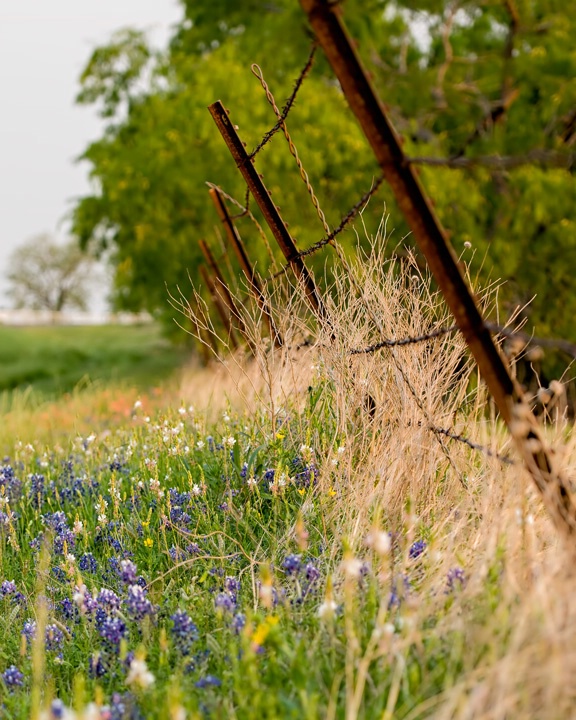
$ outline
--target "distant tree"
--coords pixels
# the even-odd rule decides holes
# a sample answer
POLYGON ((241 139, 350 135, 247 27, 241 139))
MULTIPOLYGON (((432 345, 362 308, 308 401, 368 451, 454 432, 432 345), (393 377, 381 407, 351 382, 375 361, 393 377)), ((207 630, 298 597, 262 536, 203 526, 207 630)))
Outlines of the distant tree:
POLYGON ((10 284, 7 294, 18 308, 43 309, 54 311, 60 311, 67 308, 86 309, 90 276, 93 264, 92 259, 73 241, 62 244, 56 242, 48 234, 42 234, 32 238, 14 251, 10 257, 6 276, 10 284))

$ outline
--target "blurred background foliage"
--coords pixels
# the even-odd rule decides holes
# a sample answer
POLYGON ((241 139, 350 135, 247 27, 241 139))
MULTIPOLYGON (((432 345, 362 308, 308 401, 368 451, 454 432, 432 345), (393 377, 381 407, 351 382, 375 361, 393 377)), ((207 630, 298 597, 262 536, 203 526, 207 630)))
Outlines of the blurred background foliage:
MULTIPOLYGON (((522 312, 528 332, 576 340, 576 280, 574 149, 576 141, 576 23, 559 0, 348 0, 342 3, 344 18, 411 157, 421 164, 422 179, 458 252, 462 252, 481 281, 506 280, 500 294, 501 320, 532 301, 522 312)), ((81 77, 78 103, 94 104, 105 121, 102 137, 88 146, 81 159, 88 161, 94 192, 76 202, 72 228, 82 243, 108 255, 115 268, 114 303, 120 309, 152 311, 174 327, 166 290, 198 284, 199 238, 204 237, 221 251, 215 232, 218 221, 204 183, 214 182, 243 203, 246 189, 206 107, 219 98, 229 110, 250 151, 276 119, 250 66, 259 63, 280 107, 288 96, 310 50, 311 34, 297 0, 249 0, 236 4, 223 0, 182 0, 182 16, 166 49, 151 50, 143 33, 133 29, 119 31, 106 46, 95 49, 81 77)), ((333 227, 380 174, 324 58, 318 52, 313 70, 299 93, 287 123, 329 221, 333 227)), ((283 139, 278 134, 258 157, 257 163, 301 249, 324 236, 283 139)), ((389 212, 395 250, 408 231, 385 184, 372 200, 363 217, 370 232, 374 232, 384 211, 389 212)), ((239 228, 261 274, 266 275, 270 261, 254 227, 242 219, 239 228)), ((351 249, 358 240, 350 230, 343 240, 351 249)), ((322 269, 326 256, 310 260, 322 269)))

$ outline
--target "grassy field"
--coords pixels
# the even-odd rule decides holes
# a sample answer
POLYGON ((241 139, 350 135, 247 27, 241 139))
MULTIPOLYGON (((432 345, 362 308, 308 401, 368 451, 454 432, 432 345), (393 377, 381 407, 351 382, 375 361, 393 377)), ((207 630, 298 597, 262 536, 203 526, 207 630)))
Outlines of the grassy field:
POLYGON ((187 360, 190 350, 175 347, 163 339, 157 325, 145 325, 136 326, 82 326, 0 327, 0 393, 5 391, 22 393, 31 390, 38 397, 53 398, 72 391, 80 385, 86 386, 94 382, 126 383, 135 387, 146 388, 160 383, 187 360))
MULTIPOLYGON (((337 279, 331 326, 319 331, 314 344, 293 349, 303 332, 300 297, 277 320, 289 347, 272 351, 259 345, 254 360, 228 356, 223 364, 181 374, 179 386, 157 393, 115 384, 81 390, 35 409, 15 407, 0 426, 0 445, 6 448, 0 478, 0 716, 9 720, 253 719, 512 720, 560 720, 575 716, 576 582, 568 556, 498 422, 486 416, 483 389, 468 379, 473 371, 459 336, 447 335, 389 351, 351 356, 349 350, 373 344, 376 331, 387 338, 425 334, 447 319, 442 304, 413 266, 409 292, 399 272, 377 256, 355 270, 364 293, 379 313, 375 320, 345 281, 337 279), (493 451, 491 456, 430 432, 429 425, 451 428, 493 451), (500 462, 496 451, 513 462, 500 462)), ((576 466, 571 429, 561 424, 548 430, 567 467, 576 466)))

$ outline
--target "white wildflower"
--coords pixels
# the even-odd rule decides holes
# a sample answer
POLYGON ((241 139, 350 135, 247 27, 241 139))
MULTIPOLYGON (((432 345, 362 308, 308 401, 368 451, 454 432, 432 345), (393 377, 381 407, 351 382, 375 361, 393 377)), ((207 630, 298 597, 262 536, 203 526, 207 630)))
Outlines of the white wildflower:
POLYGON ((319 618, 324 620, 328 620, 333 618, 338 608, 338 604, 334 600, 330 598, 326 598, 324 602, 319 606, 318 610, 318 614, 319 618))
POLYGON ((134 658, 131 663, 128 675, 126 679, 126 684, 135 686, 144 689, 155 683, 155 677, 149 670, 146 663, 143 659, 134 658))
POLYGON ((383 556, 389 554, 391 547, 391 539, 388 533, 378 530, 374 530, 368 534, 365 541, 367 546, 374 550, 377 555, 383 556))
POLYGON ((344 558, 341 564, 341 568, 347 577, 352 579, 356 579, 360 577, 363 565, 362 561, 357 558, 352 556, 344 558))

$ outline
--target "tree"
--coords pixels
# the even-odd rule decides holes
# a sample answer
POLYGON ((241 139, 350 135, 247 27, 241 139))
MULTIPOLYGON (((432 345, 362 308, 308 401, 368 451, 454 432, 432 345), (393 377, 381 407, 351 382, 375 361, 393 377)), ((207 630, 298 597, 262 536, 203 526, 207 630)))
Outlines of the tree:
MULTIPOLYGON (((483 282, 502 277, 501 308, 506 315, 536 296, 524 314, 539 336, 553 332, 576 341, 576 277, 571 269, 576 262, 574 151, 576 140, 576 57, 571 46, 576 24, 559 0, 348 0, 342 4, 347 23, 404 140, 407 153, 422 167, 423 180, 459 253, 471 244, 475 253, 466 255, 483 282)), ((205 196, 204 182, 211 179, 242 200, 245 190, 205 107, 219 97, 230 110, 244 137, 253 147, 275 119, 248 68, 258 61, 278 99, 285 99, 307 55, 310 39, 298 0, 254 0, 233 4, 219 0, 182 0, 183 16, 168 47, 157 55, 148 50, 143 35, 116 36, 109 47, 97 50, 84 73, 79 101, 97 103, 108 123, 101 139, 87 147, 82 159, 89 162, 96 191, 76 204, 73 229, 84 244, 95 239, 112 250, 116 269, 116 304, 134 309, 167 307, 165 284, 186 286, 198 262, 195 238, 213 234, 215 215, 205 196)), ((325 61, 320 57, 300 93, 288 123, 313 184, 333 225, 358 200, 378 172, 325 61)), ((302 248, 324 234, 301 191, 291 159, 275 137, 272 153, 266 147, 257 161, 302 248)), ((399 240, 407 230, 385 186, 364 217, 373 229, 385 201, 399 240)), ((262 270, 269 264, 260 244, 250 251, 262 270)))
POLYGON ((68 308, 87 309, 87 294, 92 266, 92 261, 79 247, 76 241, 70 241, 65 244, 58 244, 49 235, 43 234, 32 238, 13 252, 9 259, 7 276, 10 286, 7 293, 13 300, 17 308, 43 309, 58 312, 68 308))

